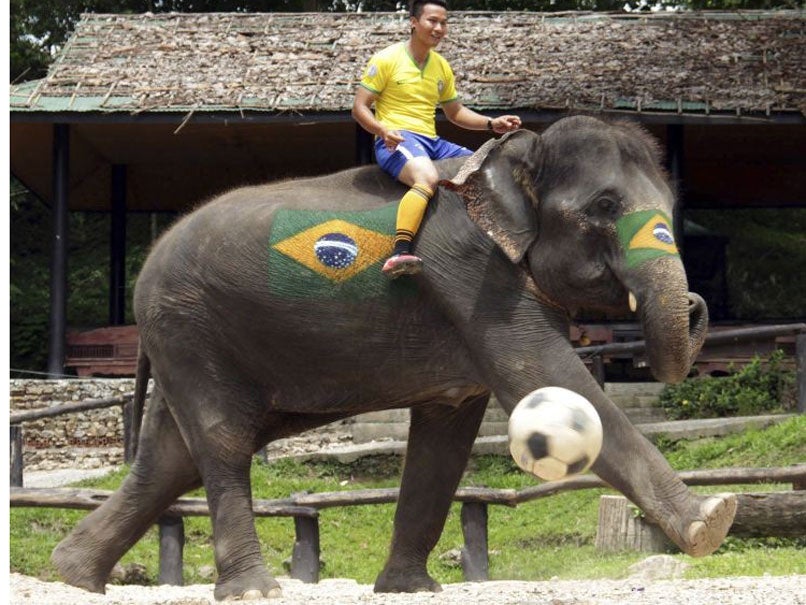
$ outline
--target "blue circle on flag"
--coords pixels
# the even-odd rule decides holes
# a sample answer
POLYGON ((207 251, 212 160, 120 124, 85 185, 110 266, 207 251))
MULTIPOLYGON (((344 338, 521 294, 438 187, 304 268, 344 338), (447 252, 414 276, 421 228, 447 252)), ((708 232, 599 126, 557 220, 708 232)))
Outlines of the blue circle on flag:
POLYGON ((669 244, 673 244, 674 240, 668 227, 665 223, 657 223, 654 227, 653 231, 653 235, 659 240, 664 243, 669 244))
POLYGON ((348 236, 342 233, 328 233, 319 238, 314 245, 314 249, 317 259, 325 266, 332 269, 343 269, 348 267, 354 263, 358 254, 358 247, 355 241, 348 236))

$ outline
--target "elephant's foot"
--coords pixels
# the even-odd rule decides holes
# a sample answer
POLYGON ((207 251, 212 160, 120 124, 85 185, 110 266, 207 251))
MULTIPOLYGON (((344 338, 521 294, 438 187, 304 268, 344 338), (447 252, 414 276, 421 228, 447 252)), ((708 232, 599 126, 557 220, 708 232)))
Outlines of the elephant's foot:
POLYGON ((428 575, 425 569, 418 569, 414 571, 410 569, 401 569, 385 568, 381 573, 376 581, 374 588, 374 592, 379 593, 392 593, 439 592, 443 591, 441 585, 428 575))
POLYGON ((105 594, 105 586, 110 570, 93 567, 90 563, 93 557, 88 557, 84 551, 75 544, 75 537, 71 534, 57 545, 51 556, 51 561, 62 579, 68 584, 96 593, 105 594))
POLYGON ((719 548, 726 536, 733 522, 737 507, 737 499, 735 494, 727 493, 722 493, 698 499, 693 505, 693 514, 687 519, 683 520, 681 532, 674 528, 664 527, 667 534, 681 549, 684 553, 694 557, 702 557, 710 554, 719 548))
POLYGON ((282 598, 282 591, 278 582, 268 572, 262 564, 261 565, 229 578, 219 577, 214 590, 214 596, 216 600, 230 601, 255 600, 266 598, 282 598))

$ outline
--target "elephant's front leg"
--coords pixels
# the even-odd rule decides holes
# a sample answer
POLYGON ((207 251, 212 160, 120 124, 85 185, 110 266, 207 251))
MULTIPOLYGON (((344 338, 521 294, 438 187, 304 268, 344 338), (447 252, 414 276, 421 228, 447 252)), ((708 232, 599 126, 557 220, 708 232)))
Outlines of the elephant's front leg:
POLYGON ((395 592, 440 591, 442 586, 426 573, 427 558, 439 540, 455 493, 467 463, 490 396, 483 395, 468 400, 459 406, 428 406, 412 409, 410 432, 399 500, 395 516, 393 536, 390 555, 375 585, 375 592, 395 592))
POLYGON ((736 512, 737 502, 736 496, 730 493, 707 496, 698 495, 685 485, 663 456, 629 421, 620 409, 607 400, 596 405, 602 419, 604 431, 603 449, 592 468, 594 472, 640 507, 650 520, 658 524, 664 531, 685 553, 696 557, 708 555, 720 546, 731 526, 736 512))

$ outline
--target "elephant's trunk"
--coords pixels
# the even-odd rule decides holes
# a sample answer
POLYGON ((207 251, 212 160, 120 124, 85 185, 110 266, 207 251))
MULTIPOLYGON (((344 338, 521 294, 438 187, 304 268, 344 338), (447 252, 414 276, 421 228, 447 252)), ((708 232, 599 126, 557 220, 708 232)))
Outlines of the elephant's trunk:
MULTIPOLYGON (((687 283, 681 266, 673 271, 661 271, 663 282, 661 286, 647 288, 638 293, 639 311, 646 344, 646 351, 652 372, 656 379, 665 383, 676 383, 685 379, 704 342, 708 325, 708 313, 705 301, 698 295, 687 291, 687 283)), ((669 268, 669 259, 654 261, 658 264, 664 264, 669 268)), ((658 280, 658 274, 654 272, 654 279, 658 280)))

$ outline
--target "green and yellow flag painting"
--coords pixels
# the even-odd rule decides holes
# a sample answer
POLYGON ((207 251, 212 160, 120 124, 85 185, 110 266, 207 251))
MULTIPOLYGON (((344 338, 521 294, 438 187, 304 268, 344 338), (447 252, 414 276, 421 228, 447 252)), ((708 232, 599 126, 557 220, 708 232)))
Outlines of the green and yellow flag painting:
POLYGON ((269 277, 272 288, 281 296, 297 298, 339 297, 364 298, 389 293, 389 283, 381 271, 381 265, 392 252, 394 238, 397 203, 392 203, 377 209, 355 212, 339 212, 312 210, 279 210, 274 219, 269 244, 269 277))
POLYGON ((646 261, 663 256, 678 255, 678 250, 675 243, 670 220, 665 214, 654 210, 634 212, 621 218, 617 223, 618 236, 625 254, 626 263, 628 268, 632 268, 646 261))

